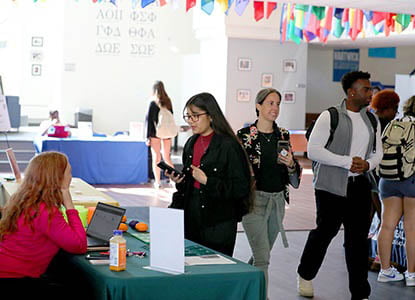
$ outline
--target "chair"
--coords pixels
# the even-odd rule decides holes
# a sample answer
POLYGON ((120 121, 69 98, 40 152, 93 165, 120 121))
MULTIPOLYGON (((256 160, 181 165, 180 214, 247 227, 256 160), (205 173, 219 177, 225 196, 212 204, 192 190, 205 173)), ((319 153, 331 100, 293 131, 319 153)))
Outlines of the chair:
POLYGON ((118 131, 114 133, 113 136, 125 135, 128 136, 129 134, 129 132, 127 131, 118 131))
POLYGON ((93 132, 93 136, 96 137, 108 137, 106 136, 108 135, 104 134, 93 132))

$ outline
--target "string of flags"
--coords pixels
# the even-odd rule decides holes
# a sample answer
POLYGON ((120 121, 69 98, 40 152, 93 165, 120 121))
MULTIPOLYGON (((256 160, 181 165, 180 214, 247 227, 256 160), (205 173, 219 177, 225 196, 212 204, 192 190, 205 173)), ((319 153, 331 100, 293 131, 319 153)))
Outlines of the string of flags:
POLYGON ((317 39, 321 42, 326 43, 330 35, 337 38, 349 37, 354 41, 358 36, 365 37, 369 35, 378 35, 383 32, 387 37, 392 32, 400 33, 408 28, 415 29, 415 15, 371 11, 351 8, 340 8, 292 4, 287 4, 283 3, 280 25, 281 42, 289 40, 293 41, 298 44, 302 41, 308 42, 317 39))
MULTIPOLYGON (((317 39, 325 44, 330 36, 337 38, 350 37, 353 41, 359 36, 364 37, 371 35, 378 35, 383 32, 385 36, 389 36, 391 32, 400 33, 409 27, 411 30, 415 29, 415 15, 371 11, 352 8, 337 8, 325 6, 317 6, 288 3, 281 3, 282 7, 279 29, 281 42, 292 41, 298 44, 302 41, 310 42, 317 39)), ((241 17, 251 0, 200 0, 201 4, 201 10, 210 16, 214 9, 215 2, 227 16, 233 4, 236 13, 241 17)), ((269 19, 271 15, 277 8, 277 2, 263 0, 259 1, 253 0, 254 18, 257 22, 264 18, 269 19)), ((177 7, 178 0, 130 0, 134 9, 140 4, 143 9, 150 4, 157 2, 160 7, 165 6, 168 2, 177 7)), ((186 12, 196 6, 196 0, 186 0, 186 12)), ((88 0, 94 3, 109 2, 116 6, 118 2, 123 0, 88 0)), ((46 0, 32 0, 35 2, 43 2, 46 0)))

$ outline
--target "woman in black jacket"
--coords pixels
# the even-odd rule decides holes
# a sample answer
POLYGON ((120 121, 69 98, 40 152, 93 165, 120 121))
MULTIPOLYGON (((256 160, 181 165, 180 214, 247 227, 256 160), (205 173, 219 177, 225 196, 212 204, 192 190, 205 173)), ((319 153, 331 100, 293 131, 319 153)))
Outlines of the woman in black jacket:
POLYGON ((285 202, 288 202, 288 184, 291 184, 294 188, 298 188, 300 182, 301 170, 299 163, 295 160, 289 145, 289 131, 276 125, 275 121, 279 114, 281 99, 281 94, 275 89, 270 88, 259 91, 256 97, 256 111, 258 118, 255 123, 238 131, 238 136, 249 157, 255 176, 255 200, 252 212, 244 216, 242 223, 252 250, 253 255, 249 262, 264 271, 265 277, 268 282, 268 268, 271 250, 278 235, 280 232, 284 246, 289 247, 282 224, 285 212, 285 202), (283 144, 288 145, 287 149, 282 150, 277 146, 283 144))
POLYGON ((183 177, 176 177, 166 174, 177 183, 177 191, 173 196, 173 201, 170 207, 184 209, 185 227, 185 237, 188 239, 228 255, 232 257, 236 238, 237 222, 249 211, 251 191, 250 187, 251 175, 247 158, 241 146, 213 96, 207 93, 201 93, 190 98, 186 104, 185 109, 184 119, 191 127, 193 134, 185 144, 183 152, 183 177))

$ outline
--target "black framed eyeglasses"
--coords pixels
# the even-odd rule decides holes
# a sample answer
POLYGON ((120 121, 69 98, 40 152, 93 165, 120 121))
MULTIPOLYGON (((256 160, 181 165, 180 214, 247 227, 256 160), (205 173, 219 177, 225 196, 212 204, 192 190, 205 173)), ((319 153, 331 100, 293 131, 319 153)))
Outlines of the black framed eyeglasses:
POLYGON ((206 112, 204 113, 189 115, 190 114, 183 115, 183 118, 185 122, 189 122, 190 120, 194 122, 197 122, 198 121, 200 116, 209 114, 206 112))

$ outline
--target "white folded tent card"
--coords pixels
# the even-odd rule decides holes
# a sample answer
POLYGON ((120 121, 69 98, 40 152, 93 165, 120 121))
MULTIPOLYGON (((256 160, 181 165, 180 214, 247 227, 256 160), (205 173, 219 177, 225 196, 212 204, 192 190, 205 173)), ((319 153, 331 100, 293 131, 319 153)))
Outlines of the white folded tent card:
POLYGON ((184 267, 185 263, 184 258, 184 217, 183 210, 166 208, 150 207, 150 264, 149 269, 175 274, 180 274, 184 273, 184 267))

